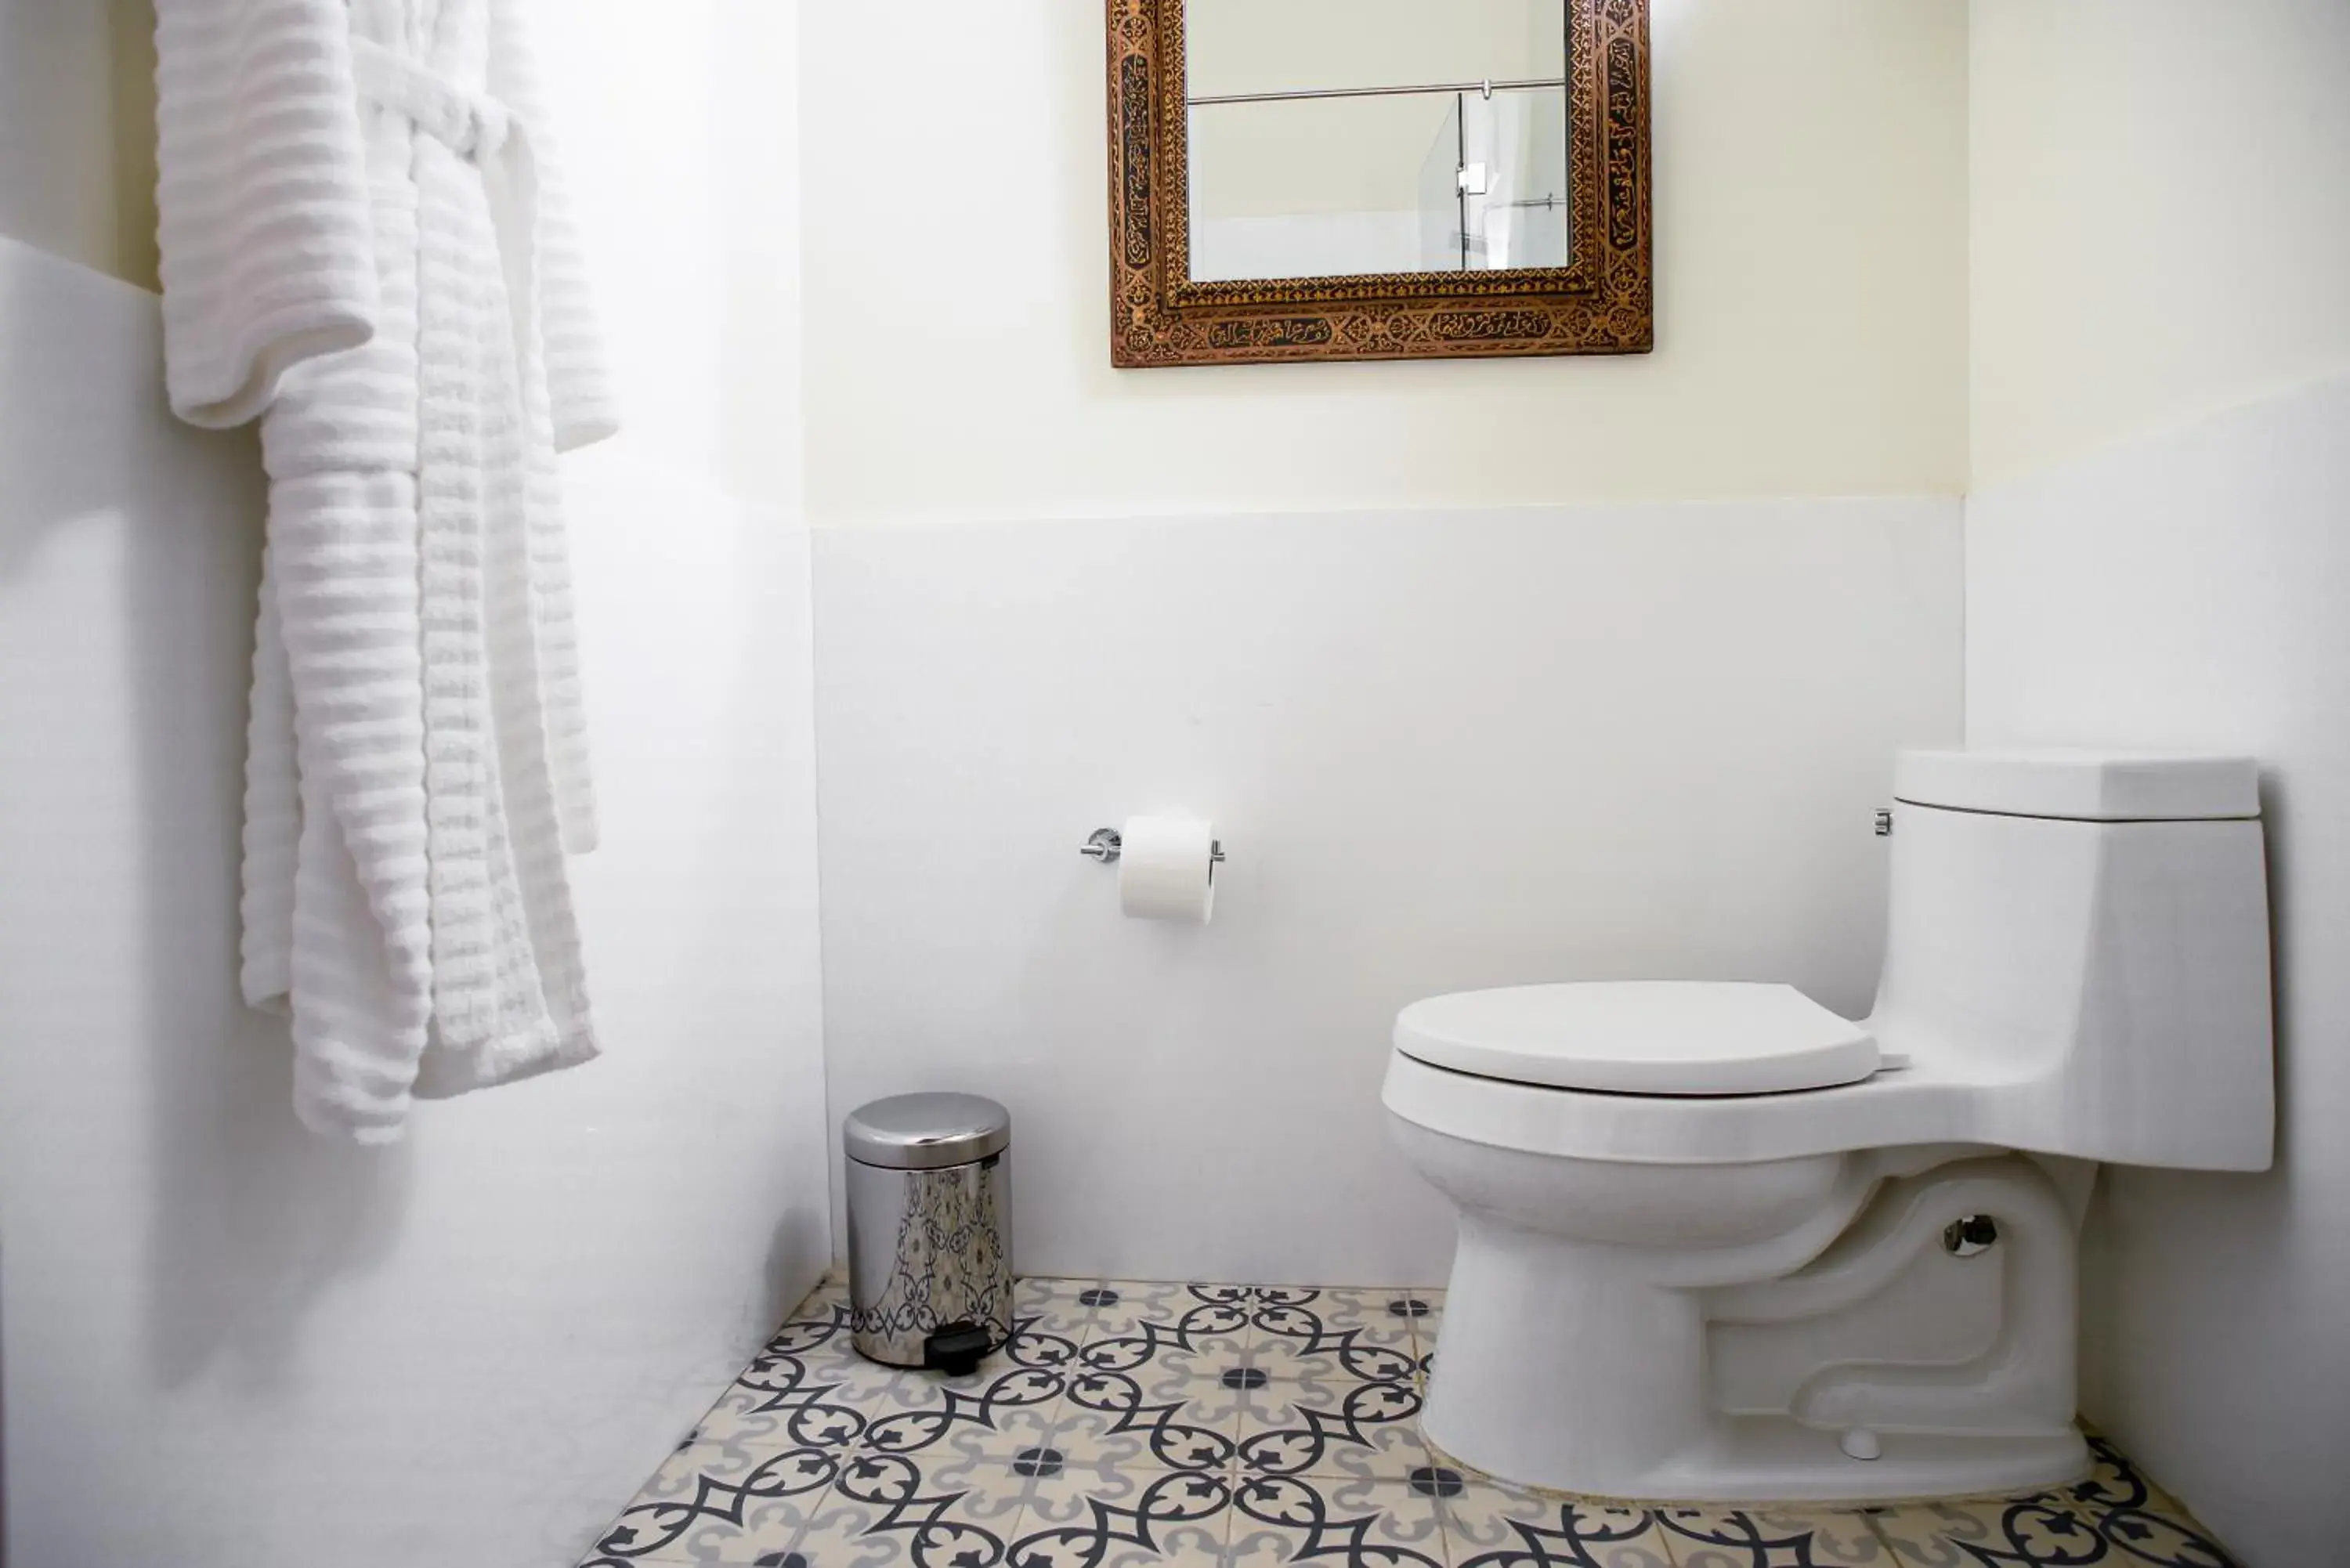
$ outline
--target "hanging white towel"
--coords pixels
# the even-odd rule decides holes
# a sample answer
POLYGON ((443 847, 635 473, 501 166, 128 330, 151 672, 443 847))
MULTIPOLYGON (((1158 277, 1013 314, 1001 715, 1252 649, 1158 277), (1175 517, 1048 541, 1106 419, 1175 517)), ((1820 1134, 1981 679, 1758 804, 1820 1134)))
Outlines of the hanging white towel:
POLYGON ((373 1140, 397 1135, 412 1095, 457 1093, 585 1060, 597 1053, 563 856, 594 841, 555 451, 614 429, 573 241, 551 173, 522 38, 500 0, 160 0, 158 31, 161 200, 169 388, 183 418, 222 425, 261 412, 270 505, 249 739, 243 979, 248 1002, 290 1011, 296 1053, 296 1108, 309 1125, 373 1140))

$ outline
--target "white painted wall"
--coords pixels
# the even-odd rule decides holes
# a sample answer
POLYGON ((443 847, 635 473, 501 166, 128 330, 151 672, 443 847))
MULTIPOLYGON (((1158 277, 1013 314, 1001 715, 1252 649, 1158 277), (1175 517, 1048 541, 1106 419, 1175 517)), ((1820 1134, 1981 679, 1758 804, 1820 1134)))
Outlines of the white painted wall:
POLYGON ((1492 504, 1656 497, 1960 493, 1965 477, 1966 13, 1961 0, 1656 0, 1654 38, 1658 350, 1640 358, 1113 371, 1109 367, 1101 8, 1050 0, 926 4, 910 6, 829 5, 806 10, 806 278, 811 514, 817 524, 1492 504))
POLYGON ((155 303, 136 290, 0 241, 0 1321, 5 1329, 11 1568, 94 1568, 179 1562, 256 1568, 566 1568, 829 1259, 816 899, 806 537, 798 514, 795 147, 792 11, 721 0, 668 7, 657 30, 613 1, 543 32, 631 429, 567 465, 606 843, 577 868, 607 1058, 577 1071, 420 1110, 406 1146, 367 1155, 312 1141, 292 1123, 284 1028, 234 1001, 234 833, 260 498, 250 443, 179 430, 161 410, 155 303))
POLYGON ((1916 498, 821 529, 816 534, 827 1066, 836 1106, 908 1088, 966 1088, 1001 1096, 1014 1112, 1018 1264, 1029 1271, 1358 1282, 1440 1281, 1451 1256, 1451 1213, 1389 1149, 1378 1095, 1396 1007, 1445 990, 1534 980, 1655 976, 1788 979, 1856 1016, 1873 993, 1882 928, 1883 845, 1869 830, 1898 744, 1954 742, 1960 722, 1959 504, 1916 498), (1075 853, 1092 827, 1170 808, 1214 817, 1228 848, 1212 925, 1187 928, 1121 919, 1111 873, 1075 853))
POLYGON ((1976 0, 1972 10, 1974 491, 1967 504, 1967 732, 1974 742, 2050 740, 2243 751, 2263 759, 2276 950, 2281 1110, 2277 1170, 2260 1178, 2111 1171, 2085 1237, 2084 1407, 2253 1568, 2334 1561, 2350 1529, 2343 1457, 2350 1451, 2350 1161, 2338 1129, 2350 1115, 2350 11, 2331 0, 2268 0, 2216 9, 2177 0, 1976 0))

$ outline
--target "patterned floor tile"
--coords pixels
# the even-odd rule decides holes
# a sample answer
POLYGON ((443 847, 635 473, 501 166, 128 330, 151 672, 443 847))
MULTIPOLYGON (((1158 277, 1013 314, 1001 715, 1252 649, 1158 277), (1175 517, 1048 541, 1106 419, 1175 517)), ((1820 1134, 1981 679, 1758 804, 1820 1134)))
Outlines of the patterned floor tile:
POLYGON ((1089 1465, 1105 1462, 1166 1470, 1222 1473, 1232 1469, 1247 1388, 1239 1382, 1156 1373, 1146 1366, 1139 1373, 1079 1370, 1072 1378, 1051 1441, 1073 1459, 1089 1465))
POLYGON ((1628 1507, 1614 1508, 1503 1485, 1490 1479, 1437 1464, 1411 1477, 1410 1486, 1435 1498, 1443 1521, 1452 1568, 1673 1568, 1669 1547, 1653 1511, 1628 1507))
POLYGON ((856 1354, 851 1342, 849 1306, 845 1288, 829 1282, 818 1286, 770 1336, 761 1355, 791 1357, 812 1370, 858 1369, 870 1366, 856 1354))
POLYGON ((1023 1449, 1041 1445, 1049 1438, 1063 1399, 1066 1375, 1055 1368, 1024 1366, 992 1355, 973 1375, 953 1377, 918 1370, 899 1371, 862 1411, 864 1428, 854 1448, 859 1454, 889 1454, 918 1459, 926 1469, 949 1461, 1009 1460, 1023 1449))
POLYGON ((773 1428, 775 1417, 786 1419, 785 1439, 793 1443, 911 1453, 950 1440, 972 1452, 1004 1455, 1046 1436, 1076 1354, 1076 1341, 1031 1322, 1019 1322, 1012 1339, 963 1376, 882 1366, 858 1355, 849 1341, 846 1303, 823 1293, 783 1326, 702 1421, 702 1436, 721 1438, 773 1428))
POLYGON ((1090 1325, 1080 1334, 1068 1333, 1057 1323, 1045 1316, 1015 1316, 1012 1337, 989 1357, 989 1362, 1036 1369, 1071 1371, 1079 1365, 1080 1347, 1090 1333, 1090 1325))
POLYGON ((792 1548, 833 1484, 846 1457, 837 1451, 808 1449, 775 1449, 733 1441, 693 1441, 681 1447, 598 1540, 592 1562, 629 1562, 749 1563, 792 1548))
POLYGON ((2095 1507, 2058 1493, 2015 1500, 1911 1505, 1875 1514, 1872 1521, 1893 1549, 1893 1562, 1904 1568, 2233 1568, 2232 1560, 2185 1515, 2150 1507, 2095 1507))
POLYGON ((1229 1524, 1232 1483, 1224 1475, 1161 1471, 1106 1464, 1073 1468, 1037 1476, 1006 1568, 1217 1568, 1229 1524))
MULTIPOLYGON (((925 1395, 942 1400, 948 1394, 974 1397, 992 1387, 1019 1385, 1033 1389, 1061 1386, 1078 1365, 1078 1339, 1039 1319, 1020 1317, 1016 1310, 1013 1333, 1004 1343, 986 1355, 972 1372, 955 1376, 927 1368, 876 1369, 889 1380, 892 1400, 901 1405, 920 1404, 925 1395)), ((1035 1403, 1033 1394, 1024 1403, 1035 1403)))
POLYGON ((955 1452, 972 1458, 1010 1459, 1020 1449, 1040 1445, 1052 1435, 1067 1379, 1061 1371, 1010 1366, 984 1367, 972 1377, 949 1379, 924 1373, 903 1374, 869 1409, 858 1447, 861 1452, 919 1455, 955 1452))
POLYGON ((847 1447, 860 1440, 875 1409, 886 1399, 894 1379, 879 1367, 811 1365, 795 1354, 763 1351, 702 1417, 695 1435, 713 1440, 730 1440, 747 1436, 764 1436, 784 1446, 847 1447))
POLYGON ((1201 1332, 1229 1334, 1240 1331, 1246 1322, 1253 1293, 1252 1287, 1172 1282, 1106 1282, 1093 1287, 1097 1294, 1094 1309, 1097 1321, 1112 1331, 1121 1331, 1146 1321, 1171 1326, 1188 1321, 1201 1332))
POLYGON ((1117 1298, 1096 1308, 1092 1329, 1078 1355, 1082 1366, 1093 1371, 1126 1373, 1145 1383, 1170 1376, 1197 1380, 1243 1368, 1253 1334, 1251 1295, 1248 1288, 1174 1284, 1122 1284, 1103 1288, 1117 1298))
POLYGON ((1328 1478, 1400 1480, 1431 1462, 1417 1430, 1421 1401, 1419 1387, 1409 1379, 1369 1384, 1342 1375, 1268 1384, 1246 1390, 1238 1437, 1240 1469, 1243 1475, 1307 1475, 1328 1478))
POLYGON ((2183 1511, 2116 1510, 2100 1514, 2097 1520, 2098 1535, 2110 1550, 2108 1559, 2119 1568, 2237 1568, 2233 1558, 2183 1511))
POLYGON ((2069 1500, 2094 1509, 2108 1510, 2124 1509, 2149 1511, 2186 1517, 2185 1508, 2154 1484, 2108 1439, 2095 1431, 2085 1434, 2092 1453, 2093 1468, 2090 1477, 2064 1491, 2069 1500))
POLYGON ((806 1565, 853 1564, 859 1568, 999 1568, 1016 1531, 1034 1478, 1018 1466, 998 1459, 867 1453, 851 1457, 791 1548, 806 1565))
POLYGON ((2094 1474, 2078 1484, 2031 1497, 1874 1510, 1616 1507, 1514 1489, 1443 1464, 1418 1437, 1418 1414, 1444 1315, 1444 1293, 1030 1279, 1017 1286, 1014 1338, 965 1377, 876 1366, 853 1351, 845 1290, 828 1281, 798 1307, 598 1542, 584 1568, 727 1563, 791 1568, 2236 1568, 2184 1510, 2093 1432, 2094 1474))
POLYGON ((1410 1317, 1388 1311, 1393 1292, 1260 1287, 1250 1315, 1253 1333, 1247 1352, 1248 1365, 1274 1380, 1344 1376, 1364 1381, 1409 1380, 1416 1357, 1410 1317))
POLYGON ((795 1386, 785 1392, 737 1380, 680 1442, 726 1443, 769 1452, 801 1447, 843 1450, 855 1445, 861 1437, 868 1417, 828 1386, 795 1386))
POLYGON ((1025 1276, 1016 1282, 1014 1296, 1014 1317, 1026 1321, 1037 1330, 1058 1334, 1080 1345, 1094 1329, 1098 1308, 1119 1299, 1119 1288, 1107 1282, 1025 1276))
POLYGON ((1441 1310, 1444 1293, 1440 1289, 1423 1287, 1386 1287, 1374 1293, 1388 1315, 1403 1320, 1417 1336, 1424 1326, 1441 1310))
POLYGON ((1447 1547, 1435 1498, 1404 1481, 1295 1476, 1241 1477, 1234 1485, 1223 1562, 1227 1568, 1285 1568, 1291 1564, 1328 1563, 1367 1568, 1447 1568, 1447 1547))
POLYGON ((1445 1292, 1434 1289, 1414 1288, 1388 1293, 1388 1310, 1409 1322, 1419 1381, 1425 1386, 1427 1375, 1432 1366, 1444 1306, 1445 1292))
POLYGON ((1895 1562, 1889 1546, 1871 1529, 1868 1515, 1859 1511, 1778 1506, 1751 1509, 1669 1507, 1656 1511, 1678 1568, 1887 1568, 1895 1562))

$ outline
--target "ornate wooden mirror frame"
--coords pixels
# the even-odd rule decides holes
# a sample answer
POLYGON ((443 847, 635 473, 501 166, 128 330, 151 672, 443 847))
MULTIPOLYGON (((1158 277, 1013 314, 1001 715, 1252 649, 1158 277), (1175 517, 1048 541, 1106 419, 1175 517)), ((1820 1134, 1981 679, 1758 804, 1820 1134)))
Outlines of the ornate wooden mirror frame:
POLYGON ((1184 0, 1107 0, 1112 364, 1130 368, 1258 362, 1638 353, 1652 348, 1648 44, 1649 0, 1566 0, 1570 265, 1563 267, 1202 282, 1190 278, 1184 0))

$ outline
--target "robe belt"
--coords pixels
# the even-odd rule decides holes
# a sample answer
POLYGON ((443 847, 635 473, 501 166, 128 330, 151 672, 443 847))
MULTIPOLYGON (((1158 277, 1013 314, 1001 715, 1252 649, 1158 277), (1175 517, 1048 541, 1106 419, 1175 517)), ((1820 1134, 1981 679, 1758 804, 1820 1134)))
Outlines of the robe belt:
POLYGON ((507 275, 517 374, 532 375, 537 333, 529 315, 536 309, 536 245, 538 217, 537 172, 525 122, 488 91, 466 88, 401 52, 368 37, 355 36, 350 41, 354 81, 359 98, 395 112, 484 173, 494 166, 504 178, 510 202, 491 201, 492 223, 507 275))
POLYGON ((518 128, 511 110, 488 93, 462 87, 407 55, 369 38, 355 37, 351 39, 351 64, 359 97, 397 112, 470 161, 482 166, 498 157, 518 128))

